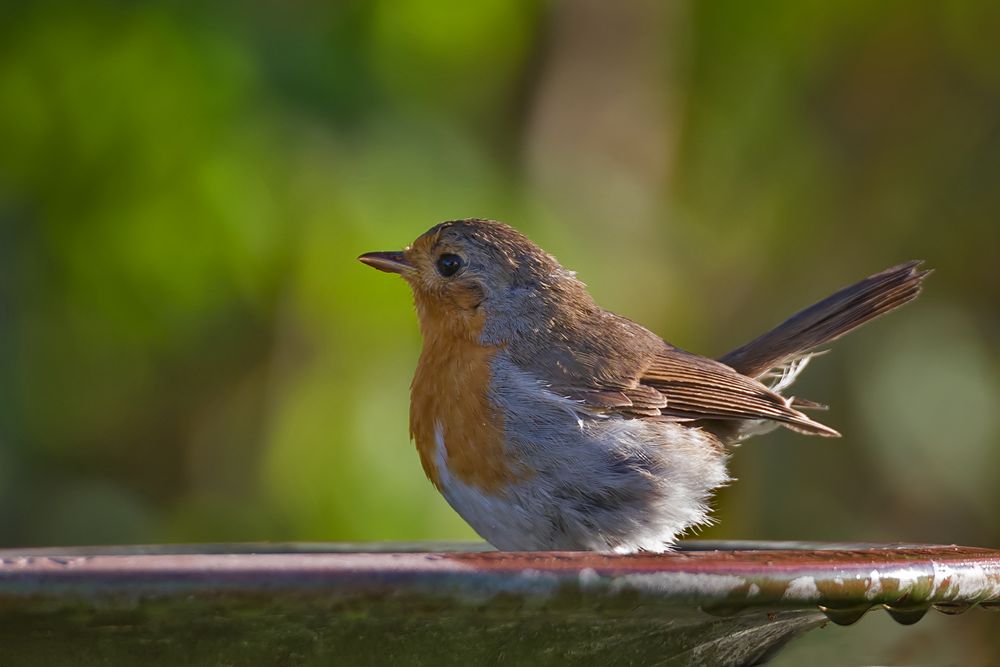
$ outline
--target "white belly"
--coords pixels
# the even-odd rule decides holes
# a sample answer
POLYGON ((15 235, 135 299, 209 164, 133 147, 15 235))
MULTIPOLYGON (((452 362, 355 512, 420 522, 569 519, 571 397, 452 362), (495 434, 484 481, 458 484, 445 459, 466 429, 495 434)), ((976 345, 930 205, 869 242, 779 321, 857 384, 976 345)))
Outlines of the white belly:
POLYGON ((613 417, 600 417, 578 412, 578 403, 540 389, 539 384, 518 368, 494 366, 494 387, 500 387, 499 397, 490 397, 504 416, 506 454, 528 467, 532 474, 496 493, 488 493, 457 479, 447 471, 447 446, 440 428, 436 430, 436 460, 442 492, 449 503, 481 536, 498 548, 506 550, 538 550, 665 551, 688 528, 709 522, 708 505, 712 490, 728 482, 725 453, 711 434, 675 423, 613 417))
POLYGON ((507 550, 544 550, 553 548, 543 536, 546 532, 539 515, 523 505, 520 493, 507 492, 501 494, 485 492, 454 477, 448 470, 446 444, 442 436, 442 430, 439 426, 435 431, 436 448, 435 459, 442 494, 454 510, 481 536, 498 549, 507 550))

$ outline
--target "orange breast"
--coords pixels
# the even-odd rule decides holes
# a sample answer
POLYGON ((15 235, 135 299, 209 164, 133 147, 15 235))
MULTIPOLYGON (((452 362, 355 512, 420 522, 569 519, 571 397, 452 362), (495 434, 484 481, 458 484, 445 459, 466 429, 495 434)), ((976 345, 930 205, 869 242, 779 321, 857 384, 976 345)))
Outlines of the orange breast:
POLYGON ((437 442, 436 434, 439 428, 445 451, 445 459, 450 475, 483 491, 497 493, 519 477, 517 467, 505 454, 503 418, 490 402, 488 392, 491 374, 491 361, 497 349, 480 346, 474 342, 451 336, 430 335, 424 331, 424 346, 412 385, 410 420, 411 436, 415 441, 425 473, 437 488, 441 489, 441 473, 438 469, 437 442))

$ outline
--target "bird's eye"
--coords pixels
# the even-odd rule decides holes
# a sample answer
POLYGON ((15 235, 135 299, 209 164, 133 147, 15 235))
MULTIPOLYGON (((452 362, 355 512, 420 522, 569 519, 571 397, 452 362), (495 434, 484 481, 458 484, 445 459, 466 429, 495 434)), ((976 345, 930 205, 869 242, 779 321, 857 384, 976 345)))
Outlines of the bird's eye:
POLYGON ((437 269, 440 275, 444 277, 450 277, 457 273, 464 265, 462 258, 455 254, 445 253, 438 258, 436 264, 437 269))

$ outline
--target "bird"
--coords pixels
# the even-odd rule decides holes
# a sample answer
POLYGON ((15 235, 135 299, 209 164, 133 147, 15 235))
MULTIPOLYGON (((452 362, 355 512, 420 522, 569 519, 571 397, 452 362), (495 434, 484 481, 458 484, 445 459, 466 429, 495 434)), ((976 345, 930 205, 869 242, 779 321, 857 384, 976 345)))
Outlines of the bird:
POLYGON ((871 320, 915 299, 928 272, 919 259, 903 263, 864 279, 795 314, 770 331, 715 360, 675 347, 640 324, 599 307, 575 274, 510 225, 493 220, 473 218, 438 223, 401 251, 364 253, 357 259, 373 268, 401 276, 411 287, 423 344, 410 390, 410 433, 426 476, 452 507, 486 542, 504 551, 596 551, 622 553, 671 551, 681 535, 712 523, 711 501, 716 490, 732 481, 726 467, 734 445, 782 426, 806 435, 837 437, 841 434, 806 414, 825 405, 787 395, 787 390, 821 347, 871 320))

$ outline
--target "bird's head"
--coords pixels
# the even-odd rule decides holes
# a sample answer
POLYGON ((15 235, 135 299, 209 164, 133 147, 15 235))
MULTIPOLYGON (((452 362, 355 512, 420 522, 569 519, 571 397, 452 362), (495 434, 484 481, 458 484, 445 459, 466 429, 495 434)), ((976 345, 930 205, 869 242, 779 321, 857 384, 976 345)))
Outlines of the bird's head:
POLYGON ((530 331, 533 322, 562 305, 589 299, 583 285, 554 258, 512 227, 493 220, 467 219, 440 223, 423 234, 402 251, 365 253, 359 257, 359 261, 382 271, 400 274, 412 288, 423 335, 446 333, 486 344, 499 344, 511 336, 530 331))

